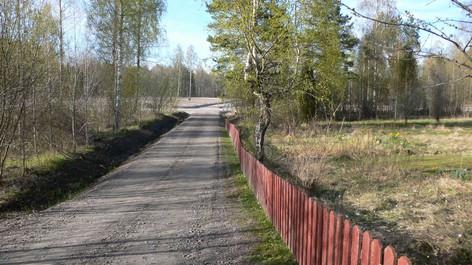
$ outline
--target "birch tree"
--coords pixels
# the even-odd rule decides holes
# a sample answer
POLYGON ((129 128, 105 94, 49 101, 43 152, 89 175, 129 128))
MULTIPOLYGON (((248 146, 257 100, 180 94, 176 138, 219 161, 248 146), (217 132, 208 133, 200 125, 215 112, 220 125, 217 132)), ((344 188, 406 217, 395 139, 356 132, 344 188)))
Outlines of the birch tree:
POLYGON ((104 0, 92 0, 88 13, 88 24, 94 35, 98 45, 98 52, 102 58, 111 63, 113 68, 113 129, 118 130, 121 126, 121 110, 123 75, 123 68, 124 56, 129 43, 125 43, 125 10, 126 6, 124 5, 125 1, 121 0, 106 1, 104 0))
POLYGON ((196 65, 198 60, 198 56, 195 51, 193 45, 190 45, 187 50, 185 59, 187 68, 188 68, 189 74, 189 82, 188 95, 188 99, 190 100, 193 94, 192 93, 192 72, 194 69, 195 65, 196 65))
POLYGON ((147 53, 157 42, 162 30, 160 24, 161 18, 165 10, 165 4, 163 0, 131 0, 126 2, 129 6, 128 17, 129 15, 130 33, 132 40, 132 46, 137 69, 135 80, 135 96, 134 109, 138 114, 138 119, 141 120, 141 109, 139 106, 139 99, 141 95, 140 88, 140 81, 141 63, 144 57, 147 53))
MULTIPOLYGON (((251 93, 257 98, 258 118, 254 132, 257 160, 264 160, 264 147, 265 135, 271 122, 272 103, 274 98, 282 94, 287 88, 287 82, 283 82, 282 78, 290 68, 287 64, 287 53, 290 49, 291 26, 288 14, 288 3, 284 1, 254 0, 242 0, 230 1, 214 0, 209 5, 209 11, 213 17, 214 21, 210 26, 215 34, 209 38, 214 50, 221 52, 226 59, 243 58, 244 64, 241 74, 251 93), (238 53, 244 51, 244 55, 238 53)), ((240 64, 235 64, 236 68, 240 64)))
POLYGON ((177 82, 177 88, 176 93, 177 97, 180 97, 181 95, 182 75, 182 71, 184 58, 184 53, 180 45, 178 45, 175 50, 174 53, 173 60, 174 68, 178 69, 177 70, 176 76, 177 82))

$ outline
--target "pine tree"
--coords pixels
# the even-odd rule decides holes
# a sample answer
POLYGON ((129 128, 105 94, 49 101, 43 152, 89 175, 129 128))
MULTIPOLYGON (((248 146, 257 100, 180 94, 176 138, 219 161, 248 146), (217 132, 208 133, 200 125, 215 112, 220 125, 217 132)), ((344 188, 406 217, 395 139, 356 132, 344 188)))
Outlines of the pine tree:
POLYGON ((400 107, 399 109, 403 116, 406 124, 409 116, 414 112, 417 103, 416 99, 417 95, 419 81, 418 80, 418 69, 416 57, 415 57, 420 47, 419 40, 419 35, 416 29, 407 27, 402 27, 400 38, 398 41, 397 59, 394 63, 393 68, 394 76, 393 80, 396 87, 395 95, 400 107))
POLYGON ((325 117, 330 117, 335 113, 337 106, 343 98, 343 93, 345 89, 348 69, 352 65, 349 56, 353 48, 357 43, 357 39, 352 35, 351 30, 352 25, 349 22, 349 17, 341 14, 339 1, 331 0, 328 1, 316 0, 314 1, 302 1, 301 10, 301 40, 303 49, 302 52, 302 62, 303 66, 302 75, 302 83, 300 100, 302 116, 306 119, 310 119, 318 115, 325 117))

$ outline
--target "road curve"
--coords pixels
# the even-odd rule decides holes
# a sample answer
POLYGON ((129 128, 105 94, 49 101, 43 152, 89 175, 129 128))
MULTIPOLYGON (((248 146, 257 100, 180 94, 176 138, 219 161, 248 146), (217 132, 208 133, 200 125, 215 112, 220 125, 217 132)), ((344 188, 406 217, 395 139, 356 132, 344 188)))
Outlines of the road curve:
POLYGON ((215 99, 195 99, 180 108, 191 113, 191 117, 133 159, 102 179, 99 184, 75 198, 37 214, 0 221, 0 264, 206 264, 248 264, 246 257, 255 243, 250 227, 242 224, 239 204, 224 195, 230 181, 224 178, 224 167, 220 160, 220 137, 223 124, 219 114, 221 106, 215 99))

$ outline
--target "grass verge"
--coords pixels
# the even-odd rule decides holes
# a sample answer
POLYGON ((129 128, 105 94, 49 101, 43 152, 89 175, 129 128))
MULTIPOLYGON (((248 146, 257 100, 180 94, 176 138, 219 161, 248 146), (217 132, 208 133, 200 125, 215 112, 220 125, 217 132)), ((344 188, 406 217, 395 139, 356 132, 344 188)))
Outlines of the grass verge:
POLYGON ((297 264, 293 256, 270 221, 266 216, 263 209, 259 205, 255 196, 249 186, 246 178, 240 168, 240 163, 232 145, 231 140, 227 133, 223 132, 222 142, 223 150, 223 157, 236 188, 236 194, 233 194, 242 204, 245 214, 253 221, 256 228, 256 236, 260 241, 254 250, 250 257, 251 261, 257 264, 274 265, 293 265, 297 264))
POLYGON ((27 212, 45 209, 60 202, 67 200, 94 184, 98 179, 118 166, 137 153, 148 144, 174 127, 189 115, 185 113, 175 113, 171 115, 162 115, 154 120, 132 128, 125 128, 120 132, 96 136, 92 145, 75 153, 50 157, 43 163, 33 163, 24 176, 15 174, 15 168, 11 168, 8 177, 0 180, 0 217, 23 212, 27 212))

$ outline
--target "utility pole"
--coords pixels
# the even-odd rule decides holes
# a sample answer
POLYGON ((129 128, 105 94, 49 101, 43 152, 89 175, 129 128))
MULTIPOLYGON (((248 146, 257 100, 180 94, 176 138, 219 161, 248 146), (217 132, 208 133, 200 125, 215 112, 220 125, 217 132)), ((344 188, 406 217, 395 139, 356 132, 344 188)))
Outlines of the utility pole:
POLYGON ((189 82, 189 87, 188 96, 188 100, 191 100, 192 88, 192 71, 190 68, 189 70, 190 77, 189 82))
POLYGON ((178 84, 177 91, 177 97, 180 97, 181 80, 181 62, 179 62, 178 65, 178 82, 177 86, 178 84))

